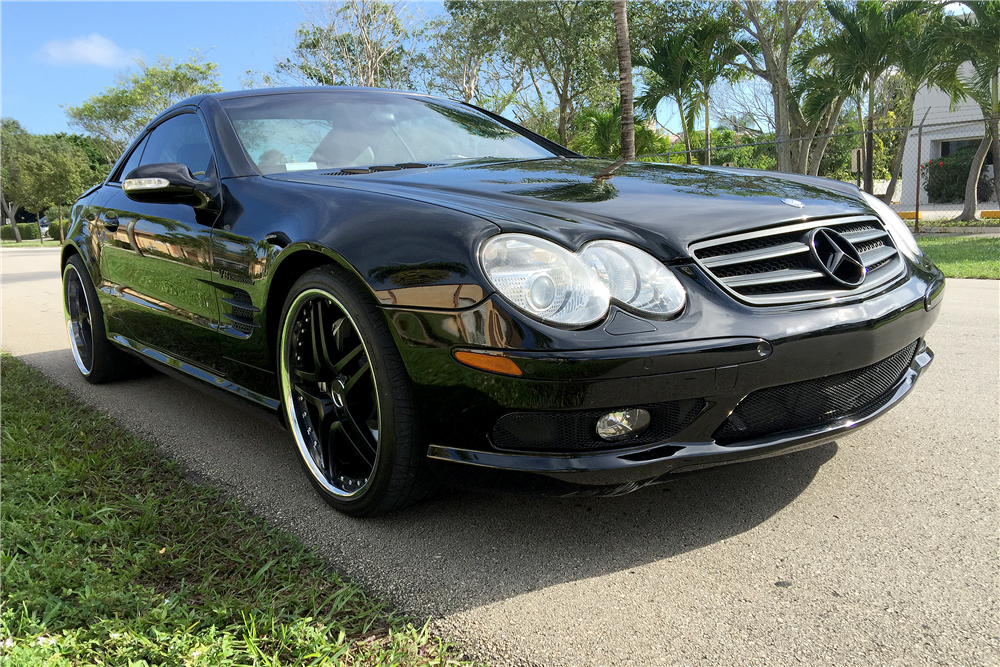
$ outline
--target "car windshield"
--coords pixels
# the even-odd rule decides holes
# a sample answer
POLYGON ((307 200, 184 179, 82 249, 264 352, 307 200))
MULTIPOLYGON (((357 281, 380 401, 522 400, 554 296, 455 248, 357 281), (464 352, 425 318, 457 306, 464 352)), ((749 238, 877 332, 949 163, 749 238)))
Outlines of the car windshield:
POLYGON ((431 164, 483 158, 530 159, 553 157, 552 153, 533 141, 475 109, 444 101, 415 95, 377 93, 360 91, 287 93, 235 98, 221 101, 244 148, 263 174, 319 169, 338 169, 410 163, 431 164))

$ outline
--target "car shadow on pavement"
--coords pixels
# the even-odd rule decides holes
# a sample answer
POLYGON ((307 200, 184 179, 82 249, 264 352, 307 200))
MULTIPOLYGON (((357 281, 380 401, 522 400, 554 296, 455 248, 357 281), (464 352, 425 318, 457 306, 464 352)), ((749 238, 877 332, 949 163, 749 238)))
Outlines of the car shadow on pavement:
POLYGON ((290 437, 274 420, 247 413, 158 372, 146 372, 129 381, 97 386, 88 385, 78 374, 67 349, 21 357, 91 405, 119 420, 125 427, 154 442, 188 472, 193 482, 216 486, 279 529, 293 533, 344 573, 413 614, 444 616, 556 585, 636 568, 726 540, 756 527, 794 501, 838 450, 836 442, 779 457, 726 466, 693 473, 623 496, 604 498, 562 498, 520 494, 503 495, 446 490, 433 499, 387 517, 361 520, 345 517, 327 506, 312 489, 300 466, 290 437))

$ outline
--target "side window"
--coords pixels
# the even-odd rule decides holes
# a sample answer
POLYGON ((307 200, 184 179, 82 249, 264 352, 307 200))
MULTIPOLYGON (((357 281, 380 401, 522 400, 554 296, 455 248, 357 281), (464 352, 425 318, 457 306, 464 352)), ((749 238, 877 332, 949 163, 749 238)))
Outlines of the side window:
POLYGON ((188 167, 193 175, 200 177, 204 176, 212 160, 212 151, 209 137, 199 116, 193 113, 186 113, 172 118, 159 125, 151 132, 139 165, 162 163, 180 163, 188 167))
POLYGON ((124 180, 131 171, 140 166, 140 160, 145 146, 148 140, 148 134, 136 147, 130 155, 120 171, 116 175, 115 181, 120 182, 124 180))

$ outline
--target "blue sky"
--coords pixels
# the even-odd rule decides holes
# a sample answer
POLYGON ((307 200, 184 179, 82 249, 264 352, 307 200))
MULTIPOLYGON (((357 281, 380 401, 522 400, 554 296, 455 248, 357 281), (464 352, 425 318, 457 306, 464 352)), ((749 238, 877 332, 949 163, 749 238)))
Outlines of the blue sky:
MULTIPOLYGON (((129 67, 137 56, 153 63, 160 54, 180 61, 189 58, 194 48, 207 53, 207 60, 218 63, 224 89, 240 89, 239 80, 247 70, 272 71, 275 57, 291 49, 295 27, 303 20, 303 10, 298 2, 9 2, 0 2, 0 115, 14 118, 33 134, 69 131, 62 106, 74 106, 116 82, 116 75, 129 67)), ((424 13, 436 13, 442 6, 438 3, 422 4, 424 13)))

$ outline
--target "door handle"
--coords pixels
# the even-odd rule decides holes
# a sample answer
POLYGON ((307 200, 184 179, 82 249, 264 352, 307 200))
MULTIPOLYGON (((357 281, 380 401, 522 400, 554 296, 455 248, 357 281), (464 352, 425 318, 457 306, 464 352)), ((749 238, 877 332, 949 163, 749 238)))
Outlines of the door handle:
POLYGON ((102 217, 102 222, 107 231, 111 232, 115 232, 119 225, 119 221, 117 215, 114 211, 106 211, 102 217))

